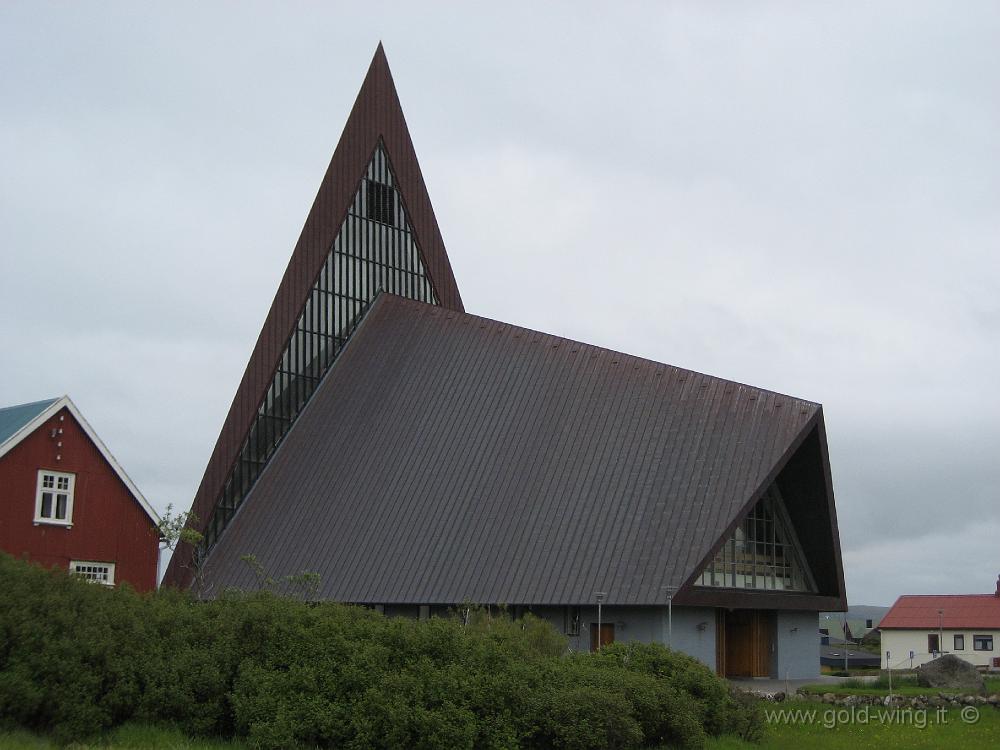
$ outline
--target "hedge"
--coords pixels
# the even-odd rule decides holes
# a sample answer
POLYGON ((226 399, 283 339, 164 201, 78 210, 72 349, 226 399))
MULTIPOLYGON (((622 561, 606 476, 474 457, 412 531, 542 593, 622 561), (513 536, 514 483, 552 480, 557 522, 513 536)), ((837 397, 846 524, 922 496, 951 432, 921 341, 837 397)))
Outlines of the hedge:
POLYGON ((177 725, 193 735, 241 737, 255 747, 436 748, 625 748, 653 746, 703 747, 707 736, 735 733, 748 739, 759 735, 762 720, 756 703, 730 693, 725 683, 695 660, 657 645, 615 644, 596 654, 569 654, 565 639, 545 622, 529 615, 517 620, 475 609, 471 618, 435 618, 425 621, 386 617, 363 608, 330 603, 311 604, 266 592, 232 593, 206 603, 171 589, 140 596, 125 585, 112 589, 0 555, 0 723, 50 733, 60 741, 85 740, 129 721, 177 725))

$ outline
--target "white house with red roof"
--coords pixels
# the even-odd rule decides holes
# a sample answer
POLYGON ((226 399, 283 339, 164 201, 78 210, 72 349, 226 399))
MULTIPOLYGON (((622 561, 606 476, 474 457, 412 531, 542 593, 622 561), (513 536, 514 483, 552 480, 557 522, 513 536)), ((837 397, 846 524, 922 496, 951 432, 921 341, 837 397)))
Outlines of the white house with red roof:
POLYGON ((1000 669, 1000 578, 998 578, 996 592, 991 594, 945 595, 904 595, 898 599, 880 623, 882 659, 882 668, 898 669, 918 666, 949 652, 976 666, 1000 669))

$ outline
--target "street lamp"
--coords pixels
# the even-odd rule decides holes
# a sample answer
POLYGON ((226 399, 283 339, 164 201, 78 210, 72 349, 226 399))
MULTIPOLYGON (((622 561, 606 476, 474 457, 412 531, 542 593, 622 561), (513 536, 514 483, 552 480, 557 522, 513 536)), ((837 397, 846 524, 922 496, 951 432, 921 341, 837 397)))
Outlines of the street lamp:
POLYGON ((597 641, 597 652, 600 652, 602 643, 601 623, 602 609, 602 602, 606 596, 606 592, 594 592, 597 602, 597 631, 596 635, 597 641))
POLYGON ((667 647, 672 649, 672 597, 677 588, 676 586, 665 586, 663 587, 667 592, 668 620, 668 626, 667 647))
POLYGON ((843 620, 843 632, 844 654, 844 671, 846 675, 849 671, 849 660, 848 637, 849 630, 848 623, 848 612, 845 610, 843 620))

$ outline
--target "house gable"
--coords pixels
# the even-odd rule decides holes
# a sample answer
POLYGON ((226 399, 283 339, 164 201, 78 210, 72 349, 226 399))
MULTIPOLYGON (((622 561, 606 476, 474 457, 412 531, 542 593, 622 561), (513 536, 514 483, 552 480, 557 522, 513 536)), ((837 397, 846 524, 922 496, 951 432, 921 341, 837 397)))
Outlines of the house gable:
POLYGON ((0 548, 9 554, 66 570, 76 561, 91 570, 98 566, 116 571, 115 582, 127 582, 139 590, 150 590, 156 586, 159 539, 156 514, 147 505, 120 467, 69 398, 55 400, 31 426, 3 445, 4 452, 0 460, 0 548), (45 477, 51 478, 47 508, 43 498, 45 477), (54 500, 61 495, 63 501, 57 506, 54 500))
MULTIPOLYGON (((67 395, 63 397, 21 406, 28 407, 45 404, 45 407, 37 411, 17 429, 9 431, 9 435, 0 445, 0 462, 9 453, 62 410, 74 419, 76 423, 104 460, 129 492, 135 501, 142 509, 153 526, 158 526, 160 520, 158 515, 151 505, 142 494, 113 455, 67 395)), ((23 407, 8 407, 5 411, 18 409, 23 407)))

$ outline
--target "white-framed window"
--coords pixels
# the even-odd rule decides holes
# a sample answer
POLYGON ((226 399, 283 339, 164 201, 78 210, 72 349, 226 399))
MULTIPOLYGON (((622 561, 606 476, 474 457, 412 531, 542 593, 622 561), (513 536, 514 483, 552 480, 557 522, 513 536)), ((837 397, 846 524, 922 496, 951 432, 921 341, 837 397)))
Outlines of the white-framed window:
POLYGON ((993 634, 973 634, 973 648, 977 651, 993 651, 994 647, 993 634))
POLYGON ((71 526, 72 521, 75 478, 74 474, 41 469, 38 473, 35 514, 35 524, 44 523, 71 526))
POLYGON ((115 563, 87 561, 71 561, 70 566, 70 572, 92 582, 99 583, 109 586, 113 586, 115 582, 115 563))

